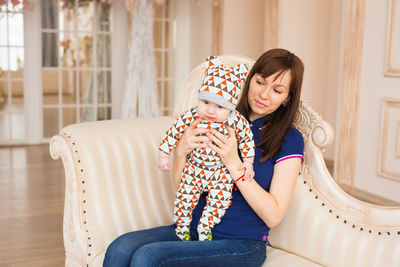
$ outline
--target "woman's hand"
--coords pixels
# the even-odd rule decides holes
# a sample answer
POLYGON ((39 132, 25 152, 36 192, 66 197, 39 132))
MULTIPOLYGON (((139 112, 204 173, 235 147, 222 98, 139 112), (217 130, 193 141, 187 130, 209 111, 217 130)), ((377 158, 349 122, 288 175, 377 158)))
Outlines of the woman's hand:
POLYGON ((181 177, 182 172, 184 168, 186 160, 186 157, 193 149, 198 148, 207 147, 207 145, 210 141, 208 137, 204 135, 199 137, 200 134, 204 134, 208 132, 208 129, 202 128, 197 128, 198 123, 202 120, 197 119, 187 128, 186 128, 182 136, 175 149, 174 155, 173 172, 172 172, 176 188, 177 188, 181 177))
POLYGON ((230 167, 236 166, 236 168, 239 168, 242 162, 241 161, 238 154, 238 148, 236 135, 234 129, 230 127, 227 127, 229 134, 227 136, 213 129, 210 129, 210 133, 207 133, 208 138, 217 145, 210 143, 209 146, 216 152, 217 152, 223 163, 229 171, 230 167))
POLYGON ((180 140, 177 145, 175 153, 180 157, 186 157, 193 149, 207 147, 208 142, 210 141, 208 137, 204 135, 200 137, 200 134, 204 134, 208 132, 210 130, 203 128, 197 128, 198 123, 201 121, 199 117, 186 129, 185 130, 180 140))
POLYGON ((242 171, 243 169, 245 170, 244 179, 250 181, 250 183, 253 179, 255 175, 253 168, 254 157, 250 157, 252 158, 245 158, 243 159, 243 163, 240 168, 242 171))

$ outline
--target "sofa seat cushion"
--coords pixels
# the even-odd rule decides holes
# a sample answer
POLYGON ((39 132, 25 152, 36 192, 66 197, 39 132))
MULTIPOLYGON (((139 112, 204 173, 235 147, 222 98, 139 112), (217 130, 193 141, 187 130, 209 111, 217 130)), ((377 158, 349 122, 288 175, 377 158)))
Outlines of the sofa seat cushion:
POLYGON ((318 267, 323 266, 297 255, 287 252, 286 251, 268 246, 267 249, 267 259, 263 265, 263 267, 286 267, 290 266, 301 267, 318 267))

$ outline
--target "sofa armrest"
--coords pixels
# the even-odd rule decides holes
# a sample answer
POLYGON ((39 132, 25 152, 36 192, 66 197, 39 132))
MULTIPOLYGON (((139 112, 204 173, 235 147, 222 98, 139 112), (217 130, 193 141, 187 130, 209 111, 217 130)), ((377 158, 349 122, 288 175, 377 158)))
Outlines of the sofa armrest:
POLYGON ((50 151, 53 159, 62 159, 64 165, 66 177, 64 216, 63 230, 66 255, 66 264, 70 266, 81 266, 93 263, 97 266, 102 261, 105 250, 111 241, 119 235, 125 232, 172 223, 173 200, 175 193, 174 185, 170 174, 160 172, 157 168, 157 156, 158 146, 165 130, 173 121, 174 117, 160 117, 158 118, 102 121, 71 125, 64 128, 59 135, 52 137, 50 144, 50 151))
POLYGON ((323 151, 333 140, 333 131, 330 125, 321 118, 309 105, 302 103, 295 124, 302 133, 305 141, 305 160, 302 166, 301 174, 298 179, 290 205, 284 219, 278 226, 271 229, 269 239, 272 246, 325 266, 400 266, 400 208, 379 206, 367 203, 354 198, 341 189, 327 170, 323 157, 323 151))

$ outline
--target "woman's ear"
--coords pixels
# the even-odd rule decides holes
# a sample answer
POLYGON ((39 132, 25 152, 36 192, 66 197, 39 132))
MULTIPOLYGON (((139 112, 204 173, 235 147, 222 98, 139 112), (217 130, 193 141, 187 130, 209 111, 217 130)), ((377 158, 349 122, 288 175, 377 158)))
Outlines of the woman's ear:
POLYGON ((291 98, 290 94, 282 103, 283 106, 286 107, 291 98))

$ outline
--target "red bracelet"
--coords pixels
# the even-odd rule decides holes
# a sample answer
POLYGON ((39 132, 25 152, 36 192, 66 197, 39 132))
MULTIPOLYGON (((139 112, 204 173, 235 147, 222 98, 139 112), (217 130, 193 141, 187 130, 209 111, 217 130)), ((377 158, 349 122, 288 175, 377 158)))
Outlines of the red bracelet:
POLYGON ((244 173, 243 175, 238 178, 235 180, 234 181, 235 183, 240 180, 241 178, 243 182, 245 180, 243 179, 242 179, 245 175, 244 173))
POLYGON ((245 180, 243 179, 242 178, 243 178, 245 174, 244 174, 238 178, 235 180, 234 179, 235 184, 234 185, 234 190, 237 191, 237 189, 236 182, 240 180, 241 179, 242 179, 243 182, 245 180))

